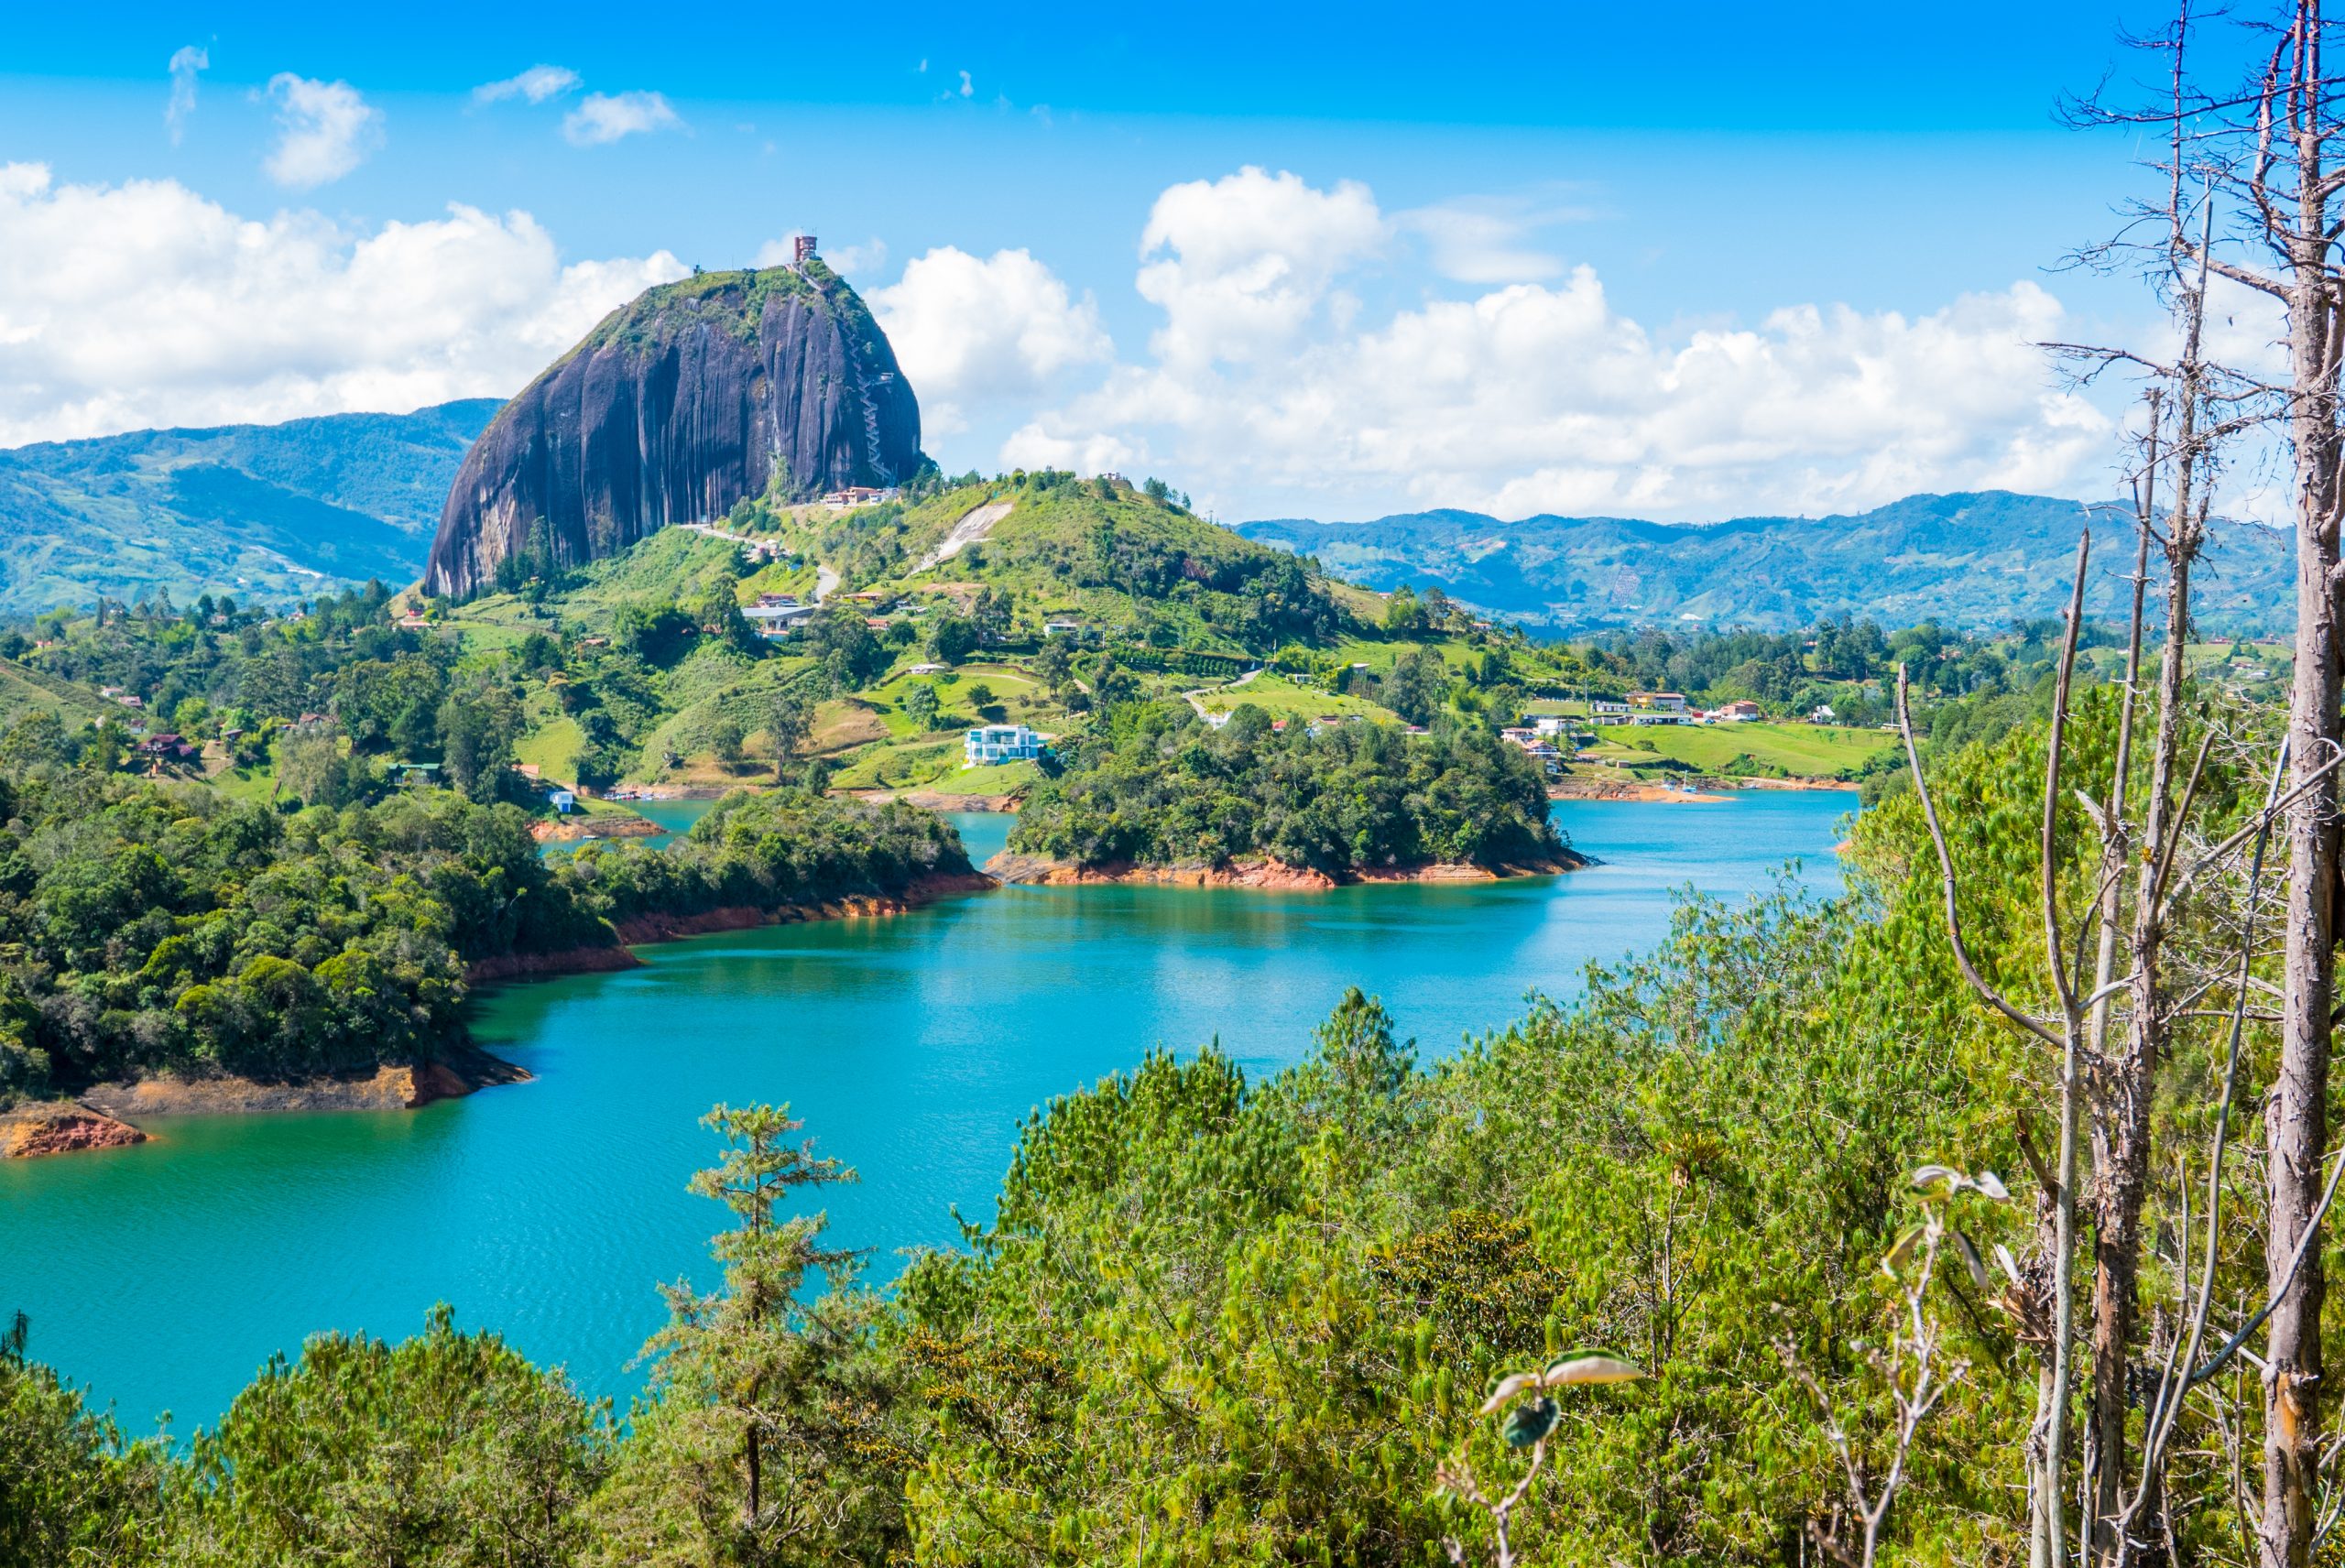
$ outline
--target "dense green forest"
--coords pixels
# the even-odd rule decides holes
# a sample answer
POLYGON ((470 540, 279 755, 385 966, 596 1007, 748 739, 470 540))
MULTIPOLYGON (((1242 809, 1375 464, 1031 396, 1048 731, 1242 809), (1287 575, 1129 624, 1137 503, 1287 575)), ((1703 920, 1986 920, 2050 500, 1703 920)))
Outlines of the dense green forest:
MULTIPOLYGON (((1640 688, 1680 691, 1703 706, 1747 697, 1781 720, 1804 721, 1826 707, 1844 730, 1875 729, 1889 718, 1889 672, 1907 667, 1928 736, 1975 737, 2049 711, 2057 623, 2027 622, 1991 638, 1838 617, 1794 633, 1647 629, 1552 645, 1480 621, 1437 588, 1374 597, 1190 516, 1173 495, 1044 472, 950 485, 846 513, 751 507, 741 525, 788 553, 776 560, 687 529, 666 529, 622 555, 560 572, 526 550, 502 563, 503 591, 420 615, 378 583, 318 598, 293 615, 205 594, 182 606, 167 593, 44 615, 26 632, 0 632, 0 719, 39 706, 62 716, 68 745, 150 767, 137 743, 159 732, 202 751, 162 770, 205 774, 233 795, 337 806, 381 799, 398 763, 431 763, 473 800, 531 805, 542 790, 509 766, 597 791, 627 783, 725 787, 765 778, 950 789, 954 725, 1014 718, 1053 734, 1079 734, 1096 702, 1126 694, 1166 700, 1264 665, 1289 702, 1272 713, 1354 714, 1428 725, 1444 713, 1491 729, 1640 688), (813 593, 818 561, 864 558, 896 575, 852 604, 837 600, 778 640, 756 637, 740 611, 765 594, 813 593), (914 570, 965 514, 1003 506, 989 535, 925 571, 914 570)), ((2079 681, 2105 679, 2117 651, 2110 628, 2091 629, 2079 681)), ((1854 777, 1892 766, 1892 747, 1879 746, 1821 770, 1854 777)), ((1804 771, 1791 753, 1762 746, 1735 772, 1804 771)), ((2263 653, 2234 648, 2232 664, 2270 673, 2263 653)), ((1653 761, 1630 747, 1609 759, 1633 771, 1653 761)))
MULTIPOLYGON (((1958 1196, 1909 1183, 1917 1166, 2012 1173, 2029 1162, 2032 1044, 1969 1002, 1945 947, 1936 866, 1910 791, 1859 822, 1847 897, 1685 904, 1665 945, 1431 1064, 1372 998, 1347 997, 1303 1066, 1256 1081, 1204 1042, 1055 1102, 1028 1125, 994 1214, 964 1250, 918 1259, 889 1297, 867 1290, 805 1201, 839 1172, 795 1140, 780 1113, 721 1111, 725 1158, 697 1188, 730 1206, 711 1279, 674 1289, 649 1393, 619 1421, 497 1343, 437 1318, 404 1346, 333 1335, 266 1369, 221 1422, 177 1450, 132 1442, 38 1365, 38 1332, 1 1362, 0 1524, 18 1562, 531 1563, 1426 1563, 1445 1534, 1487 1562, 1490 1523, 1459 1485, 1512 1486, 1540 1430, 1542 1472, 1510 1523, 1524 1562, 1800 1563, 1856 1527, 1836 1433, 1870 1466, 1886 1463, 1896 1429, 1894 1366, 1917 1220, 1959 1222, 1969 1247, 2024 1250, 2031 1217, 1989 1176, 1958 1196), (1498 1378, 1597 1349, 1644 1375, 1621 1386, 1564 1389, 1512 1423, 1477 1411, 1498 1378)), ((1978 1564, 2024 1555, 2009 1504, 2035 1382, 2027 1321, 2012 1316, 1994 1277, 1947 1263, 1920 1298, 1955 1377, 1911 1453, 1889 1540, 1903 1561, 1978 1564)), ((1948 759, 1936 790, 1958 856, 1985 869, 2030 855, 2046 736, 2033 725, 1948 759)), ((2230 1529, 2220 1402, 2187 1412, 2169 1502, 2186 1551, 2217 1552, 2230 1529)), ((2017 875, 1975 880, 1965 908, 1973 955, 2023 1002, 2036 908, 2017 875)), ((2115 702, 2090 696, 2067 737, 2080 777, 2108 766, 2115 702)), ((2211 833, 2238 820, 2254 786, 2211 764, 2192 810, 2211 833)), ((2255 1257, 2224 1251, 2221 1288, 2253 1289, 2255 1257)), ((2060 869, 2072 897, 2092 871, 2079 846, 2060 869)), ((2064 844, 2088 842, 2075 805, 2062 808, 2064 844)))
POLYGON ((734 907, 769 911, 852 896, 900 897, 930 877, 967 873, 968 860, 949 823, 929 812, 789 790, 722 801, 671 851, 594 845, 550 865, 513 804, 479 805, 451 790, 401 790, 381 803, 286 811, 225 799, 202 784, 133 779, 41 753, 46 726, 30 719, 0 736, 0 1104, 152 1073, 232 1073, 276 1081, 431 1061, 464 1040, 464 971, 484 961, 616 945, 616 921, 734 907))
POLYGON ((1111 709, 1066 753, 1063 769, 1030 790, 1009 844, 1012 850, 1082 865, 1221 865, 1239 856, 1260 856, 1333 874, 1445 861, 1496 866, 1553 864, 1565 849, 1549 817, 1543 775, 1528 757, 1482 728, 1445 721, 1422 736, 1374 723, 1279 729, 1261 708, 1242 703, 1216 729, 1179 703, 1126 702, 1111 709))

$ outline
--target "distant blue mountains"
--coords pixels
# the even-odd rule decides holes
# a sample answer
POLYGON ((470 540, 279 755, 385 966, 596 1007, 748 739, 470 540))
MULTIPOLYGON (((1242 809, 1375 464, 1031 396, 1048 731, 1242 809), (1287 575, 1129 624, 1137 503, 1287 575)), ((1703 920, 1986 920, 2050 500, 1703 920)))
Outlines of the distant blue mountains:
MULTIPOLYGON (((1899 626, 1928 619, 1975 631, 2058 613, 2068 596, 2078 535, 2089 520, 2095 539, 2088 610, 2103 617, 2124 615, 2134 553, 2131 509, 2001 491, 1910 496, 1863 513, 1816 517, 1752 517, 1704 525, 1543 515, 1509 522, 1467 510, 1430 510, 1348 524, 1283 518, 1238 524, 1247 537, 1317 557, 1332 574, 1377 589, 1439 587, 1451 596, 1508 618, 1559 629, 1696 625, 1789 630, 1842 612, 1899 626)), ((2218 524, 2211 548, 2194 578, 2199 623, 2210 631, 2251 634, 2284 630, 2293 622, 2294 543, 2286 535, 2253 524, 2218 524)))

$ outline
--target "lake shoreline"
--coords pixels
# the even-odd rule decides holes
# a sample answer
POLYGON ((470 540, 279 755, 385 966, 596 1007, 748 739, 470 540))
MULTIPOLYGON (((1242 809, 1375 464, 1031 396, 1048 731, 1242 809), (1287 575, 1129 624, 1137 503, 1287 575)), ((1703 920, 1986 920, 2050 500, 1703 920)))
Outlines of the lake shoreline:
POLYGON ((1590 864, 1587 858, 1567 850, 1557 859, 1491 867, 1471 863, 1431 862, 1412 866, 1359 868, 1339 877, 1314 868, 1292 866, 1270 857, 1233 861, 1220 865, 1195 864, 1163 866, 1118 863, 1086 866, 1005 851, 987 862, 986 874, 1007 885, 1039 886, 1144 885, 1286 891, 1325 891, 1347 886, 1412 883, 1479 883, 1522 877, 1558 875, 1590 864))
MULTIPOLYGON (((28 1102, 0 1113, 0 1159, 23 1159, 129 1147, 154 1140, 138 1120, 170 1116, 409 1110, 490 1087, 532 1081, 535 1074, 468 1041, 426 1064, 384 1064, 371 1072, 271 1082, 227 1073, 197 1079, 169 1075, 96 1084, 66 1099, 28 1102)), ((619 942, 548 953, 503 955, 467 966, 465 980, 475 986, 642 967, 632 948, 717 932, 820 920, 885 918, 908 912, 956 894, 990 890, 998 883, 978 871, 934 874, 916 879, 900 896, 863 895, 771 909, 733 905, 684 916, 646 916, 616 923, 619 942)))
POLYGON ((309 1112, 407 1110, 503 1084, 529 1082, 535 1076, 518 1065, 466 1042, 420 1064, 384 1064, 371 1071, 276 1081, 229 1074, 192 1078, 168 1074, 94 1084, 65 1100, 27 1102, 0 1114, 0 1158, 21 1159, 130 1147, 156 1139, 140 1123, 156 1116, 309 1112))
MULTIPOLYGON (((1768 892, 1787 856, 1808 886, 1838 887, 1843 865, 1826 852, 1853 796, 1750 792, 1726 809, 1558 803, 1555 818, 1600 865, 1583 874, 1484 883, 1396 885, 1328 895, 1108 888, 1020 889, 945 899, 910 918, 780 926, 638 950, 646 969, 548 984, 485 985, 464 1015, 479 1046, 529 1068, 539 1082, 402 1115, 189 1116, 151 1120, 152 1144, 78 1158, 0 1160, 0 1254, 40 1260, 12 1280, 48 1362, 115 1403, 125 1429, 143 1433, 168 1409, 175 1434, 215 1422, 270 1354, 326 1325, 395 1341, 416 1332, 431 1301, 451 1301, 464 1327, 498 1331, 625 1410, 646 1379, 633 1357, 665 1313, 648 1284, 704 1269, 717 1206, 682 1193, 684 1173, 710 1163, 713 1139, 696 1119, 714 1104, 790 1103, 821 1153, 843 1158, 863 1180, 823 1192, 841 1245, 868 1249, 875 1289, 896 1279, 907 1249, 955 1248, 964 1234, 952 1216, 989 1217, 1025 1118, 1075 1086, 1133 1072, 1162 1043, 1189 1055, 1216 1039, 1254 1083, 1312 1054, 1313 1033, 1352 985, 1377 994, 1429 1062, 1519 1018, 1532 989, 1569 1005, 1589 964, 1610 967, 1667 938, 1675 889, 1686 884, 1732 902, 1768 892)), ((1004 848, 1008 817, 956 818, 973 862, 1004 848)))
POLYGON ((668 831, 648 819, 630 812, 609 811, 568 817, 558 821, 540 821, 531 823, 531 836, 540 844, 580 844, 614 838, 661 836, 668 831))
POLYGON ((1731 794, 1693 789, 1683 789, 1663 785, 1596 782, 1578 786, 1569 783, 1550 786, 1547 792, 1549 800, 1628 803, 1687 804, 1709 804, 1730 803, 1734 798, 1731 794))
POLYGON ((1862 785, 1852 781, 1815 778, 1769 778, 1751 776, 1704 779, 1697 787, 1685 788, 1651 782, 1580 778, 1565 779, 1548 786, 1547 794, 1550 800, 1569 800, 1681 804, 1730 803, 1737 794, 1747 791, 1811 791, 1861 792, 1862 785))

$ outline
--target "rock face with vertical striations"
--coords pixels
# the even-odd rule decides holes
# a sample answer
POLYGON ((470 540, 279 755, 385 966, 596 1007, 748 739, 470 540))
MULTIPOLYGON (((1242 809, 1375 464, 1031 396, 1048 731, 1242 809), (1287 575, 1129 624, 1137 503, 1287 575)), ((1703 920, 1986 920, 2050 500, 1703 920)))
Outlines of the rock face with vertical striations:
POLYGON ((922 462, 918 406, 885 337, 858 296, 816 257, 795 266, 704 275, 652 289, 602 321, 588 337, 507 404, 471 448, 447 499, 423 579, 427 592, 463 597, 496 582, 499 563, 526 549, 547 551, 557 567, 616 554, 668 524, 718 519, 738 501, 769 493, 794 501, 849 486, 886 487, 910 477, 922 462))

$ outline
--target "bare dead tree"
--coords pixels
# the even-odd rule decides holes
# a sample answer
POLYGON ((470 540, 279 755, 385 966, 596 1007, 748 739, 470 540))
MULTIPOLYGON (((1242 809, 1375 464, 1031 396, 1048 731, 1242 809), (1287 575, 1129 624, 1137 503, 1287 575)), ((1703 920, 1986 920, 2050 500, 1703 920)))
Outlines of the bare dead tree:
MULTIPOLYGON (((2138 1336, 2143 1218, 2152 1161, 2152 1115, 2160 1067, 2169 1055, 2174 1018, 2165 970, 2165 941, 2170 911, 2165 885, 2188 800, 2177 799, 2177 761, 2189 714, 2185 710, 2193 567, 2203 547, 2212 488, 2208 470, 2229 426, 2206 415, 2209 376, 2203 352, 2208 273, 2203 243, 2195 267, 2185 258, 2189 232, 2183 201, 2181 125, 2176 116, 2166 218, 2181 344, 2175 364, 2147 390, 2143 458, 2134 480, 2136 550, 2117 741, 2108 794, 2092 811, 2101 838, 2100 923, 2088 1050, 2095 1069, 2096 1222, 2092 1411, 2094 1466, 2092 1549, 2097 1561, 2121 1563, 2130 1555, 2129 1521, 2161 1515, 2162 1470, 2146 1465, 2131 1498, 2126 1494, 2131 1377, 2138 1336), (2164 564, 2163 644, 2154 688, 2155 730, 2138 817, 2129 811, 2150 559, 2154 543, 2164 564), (2108 1048, 2109 1016, 2121 985, 2129 1002, 2121 1047, 2108 1048), (2121 928, 2129 975, 2114 979, 2121 928), (2173 475, 2172 494, 2161 508, 2158 480, 2163 472, 2173 475)), ((2201 236, 2210 232, 2214 206, 2203 202, 2201 236)))
POLYGON ((1986 980, 1977 968, 1962 934, 1958 873, 1924 773, 1912 726, 1907 672, 1899 667, 1896 696, 1898 721, 1921 810, 1939 862, 1951 953, 1965 981, 1986 1005, 2057 1053, 2060 1110, 2056 1163, 2048 1173, 2051 1203, 2040 1206, 2038 1249, 2050 1258, 2049 1301, 2034 1307, 2049 1325, 2047 1354, 2039 1357, 2037 1410, 2028 1448, 2031 1558, 2033 1568, 2047 1568, 2067 1560, 2066 1474, 2075 1338, 2073 1270, 2078 1205, 2077 1155, 2083 1108, 2081 1065, 2085 1019, 2073 980, 2059 905, 2058 821, 2068 709, 2090 552, 2089 531, 2081 538, 2059 659, 2046 755, 2040 844, 2043 968, 2058 1013, 2046 1018, 2018 1007, 1986 980))
POLYGON ((2263 1505, 2259 1532, 2263 1560, 2274 1568, 2302 1568, 2309 1562, 2315 1480, 2323 1428, 2320 1330, 2326 1282, 2318 1247, 2307 1247, 2319 1201, 2335 985, 2334 885, 2338 853, 2336 786, 2318 773, 2338 749, 2340 680, 2338 656, 2340 289, 2329 207, 2340 186, 2329 152, 2338 124, 2335 86, 2324 75, 2327 23, 2318 0, 2301 0, 2256 95, 2257 143, 2247 178, 2277 268, 2268 273, 2240 267, 2225 275, 2279 297, 2287 307, 2297 553, 2296 637, 2287 748, 2302 789, 2285 826, 2289 858, 2281 1054, 2277 1081, 2265 1105, 2268 1198, 2265 1273, 2275 1288, 2264 1356, 2263 1505))
MULTIPOLYGON (((2274 0, 2246 22, 2259 64, 2243 82, 2208 89, 2185 66, 2195 20, 2187 0, 2157 46, 2172 52, 2169 101, 2148 114, 2083 105, 2080 120, 2136 129, 2155 124, 2167 133, 2169 189, 2178 190, 2187 168, 2238 219, 2225 230, 2193 234, 2172 222, 2180 202, 2169 198, 2159 225, 2181 264, 2270 299, 2284 315, 2286 374, 2262 389, 2288 452, 2297 559, 2296 656, 2288 717, 2287 885, 2278 1007, 2279 1070, 2263 1105, 2266 1153, 2263 1265, 2272 1299, 2263 1361, 2263 1479, 2256 1553, 2267 1568, 2302 1568, 2309 1555, 2324 1428, 2320 1330, 2326 1283, 2318 1246, 2306 1243, 2320 1204, 2335 998, 2335 888, 2338 855, 2339 646, 2340 462, 2340 367, 2345 354, 2337 207, 2345 183, 2332 144, 2340 128, 2340 84, 2327 74, 2325 0, 2274 0)), ((2158 1025, 2154 982, 2138 979, 2132 1011, 2158 1025)))

